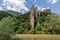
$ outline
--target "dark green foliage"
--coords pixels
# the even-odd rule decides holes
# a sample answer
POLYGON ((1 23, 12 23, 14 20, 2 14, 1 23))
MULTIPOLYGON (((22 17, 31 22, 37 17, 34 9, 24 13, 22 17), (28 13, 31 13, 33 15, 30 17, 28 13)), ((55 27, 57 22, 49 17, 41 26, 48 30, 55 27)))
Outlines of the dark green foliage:
POLYGON ((9 16, 4 18, 0 21, 0 40, 9 40, 10 37, 8 37, 12 34, 16 32, 14 32, 16 26, 15 25, 17 22, 16 18, 9 16))
POLYGON ((14 16, 20 16, 21 13, 19 12, 14 11, 10 10, 7 10, 6 12, 14 16))
POLYGON ((29 22, 30 20, 30 12, 24 14, 22 14, 18 17, 17 17, 20 22, 29 22))
POLYGON ((27 13, 19 15, 21 16, 16 17, 18 21, 17 27, 18 25, 16 32, 17 33, 27 33, 30 29, 30 15, 29 14, 30 12, 27 13))
POLYGON ((0 11, 0 20, 4 18, 4 17, 11 16, 12 16, 12 15, 6 12, 2 11, 0 11))
POLYGON ((41 24, 44 22, 45 22, 46 16, 51 13, 46 13, 40 12, 40 16, 38 20, 41 24))
POLYGON ((24 23, 20 23, 19 30, 18 28, 17 33, 27 33, 31 28, 29 22, 22 22, 24 23))
POLYGON ((10 40, 24 40, 21 38, 13 38, 10 40))
POLYGON ((40 21, 39 22, 40 22, 40 26, 42 30, 40 31, 45 32, 46 34, 60 34, 60 32, 57 31, 57 29, 60 29, 60 17, 57 14, 49 14, 45 16, 44 18, 41 15, 39 19, 40 21), (43 22, 41 22, 42 21, 41 18, 43 18, 44 21, 43 22), (57 32, 56 32, 57 31, 57 32))
MULTIPOLYGON (((7 34, 7 31, 8 33, 11 33, 11 31, 14 31, 14 32, 12 32, 12 33, 26 34, 27 32, 28 34, 30 33, 30 34, 60 34, 60 17, 57 14, 52 14, 52 13, 43 13, 43 12, 40 12, 40 17, 36 19, 38 20, 39 23, 39 25, 35 27, 34 31, 33 32, 31 31, 31 26, 30 26, 30 12, 28 12, 24 14, 21 14, 19 16, 15 16, 10 14, 10 13, 4 12, 3 11, 0 11, 0 14, 1 16, 0 16, 0 19, 1 21, 0 21, 0 32, 3 32, 4 34, 7 34), (12 28, 10 29, 10 28, 12 28), (6 28, 7 27, 7 28, 6 28), (8 29, 9 29, 9 30, 8 29), (6 32, 5 31, 6 31, 6 32)), ((2 33, 1 34, 2 34, 2 33)))

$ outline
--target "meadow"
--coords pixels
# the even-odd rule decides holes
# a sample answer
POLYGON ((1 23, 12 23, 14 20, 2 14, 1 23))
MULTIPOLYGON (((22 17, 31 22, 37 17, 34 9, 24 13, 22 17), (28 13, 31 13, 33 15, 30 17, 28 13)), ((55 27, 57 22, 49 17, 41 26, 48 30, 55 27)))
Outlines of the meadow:
POLYGON ((20 38, 22 40, 60 40, 60 35, 54 35, 46 34, 48 35, 43 34, 39 35, 41 34, 16 34, 11 37, 16 38, 20 38))

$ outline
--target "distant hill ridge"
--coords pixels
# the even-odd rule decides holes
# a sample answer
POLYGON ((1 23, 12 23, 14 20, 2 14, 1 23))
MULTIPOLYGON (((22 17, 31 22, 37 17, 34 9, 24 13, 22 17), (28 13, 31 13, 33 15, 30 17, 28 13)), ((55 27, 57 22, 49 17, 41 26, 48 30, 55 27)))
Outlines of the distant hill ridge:
POLYGON ((13 15, 18 16, 22 13, 10 10, 5 11, 13 15))

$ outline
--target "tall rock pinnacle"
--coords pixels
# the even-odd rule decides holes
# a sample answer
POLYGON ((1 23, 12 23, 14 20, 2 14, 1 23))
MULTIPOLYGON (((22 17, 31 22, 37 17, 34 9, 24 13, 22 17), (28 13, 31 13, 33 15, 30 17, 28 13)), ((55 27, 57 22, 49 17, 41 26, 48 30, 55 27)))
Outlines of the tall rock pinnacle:
POLYGON ((39 15, 40 15, 37 7, 33 7, 35 6, 33 4, 30 11, 30 20, 31 30, 33 31, 36 26, 37 26, 38 22, 39 15))
POLYGON ((34 28, 34 11, 35 9, 33 4, 32 7, 30 11, 30 21, 31 29, 33 32, 34 28))

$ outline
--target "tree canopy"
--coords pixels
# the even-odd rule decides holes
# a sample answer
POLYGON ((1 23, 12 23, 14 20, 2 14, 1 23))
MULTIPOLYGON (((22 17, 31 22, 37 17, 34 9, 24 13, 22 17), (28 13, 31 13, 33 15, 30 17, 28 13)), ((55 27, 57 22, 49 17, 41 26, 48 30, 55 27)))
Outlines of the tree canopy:
MULTIPOLYGON (((4 33, 4 34, 8 32, 8 33, 12 33, 10 32, 14 33, 13 32, 21 34, 28 33, 32 33, 30 23, 30 12, 28 12, 24 14, 20 14, 20 16, 16 16, 12 15, 11 14, 6 12, 0 11, 1 16, 0 17, 0 33, 4 33)), ((35 28, 33 32, 35 33, 33 34, 60 34, 60 16, 59 15, 55 13, 56 14, 50 13, 46 13, 40 12, 40 16, 37 20, 39 21, 39 25, 36 27, 35 28)))

